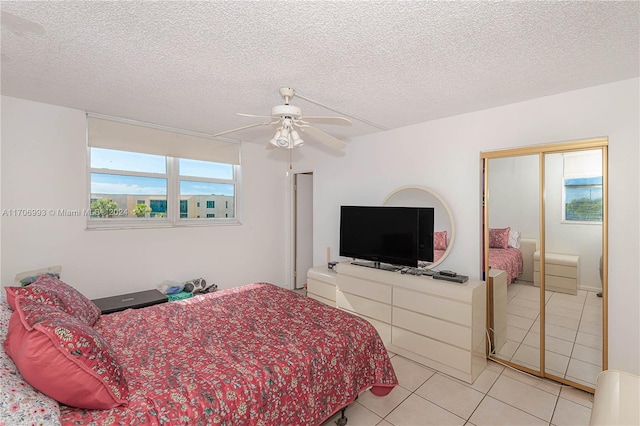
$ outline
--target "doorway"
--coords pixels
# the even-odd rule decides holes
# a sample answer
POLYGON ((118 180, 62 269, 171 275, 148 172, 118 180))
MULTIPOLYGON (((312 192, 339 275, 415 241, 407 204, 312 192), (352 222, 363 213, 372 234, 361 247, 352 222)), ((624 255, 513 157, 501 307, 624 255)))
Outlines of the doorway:
POLYGON ((294 238, 293 281, 295 290, 305 288, 307 271, 313 266, 313 172, 303 172, 301 173, 295 173, 293 177, 293 206, 294 238))

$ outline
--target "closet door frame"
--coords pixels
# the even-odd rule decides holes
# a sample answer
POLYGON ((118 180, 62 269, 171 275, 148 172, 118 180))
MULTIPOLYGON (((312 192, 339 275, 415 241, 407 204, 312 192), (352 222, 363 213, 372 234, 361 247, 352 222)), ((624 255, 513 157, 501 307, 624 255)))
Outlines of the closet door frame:
MULTIPOLYGON (((489 160, 492 159, 530 155, 539 155, 539 239, 540 261, 540 364, 539 371, 502 359, 490 353, 487 344, 487 358, 540 377, 544 377, 593 393, 595 389, 552 374, 545 371, 545 233, 545 156, 549 154, 601 149, 602 153, 602 271, 602 370, 608 370, 608 137, 521 147, 502 150, 480 152, 483 181, 482 206, 483 276, 489 279, 489 207, 490 203, 489 184, 489 160)), ((490 317, 493 313, 487 305, 487 330, 489 326, 490 317)), ((488 294, 489 287, 487 285, 487 301, 492 296, 488 294)))

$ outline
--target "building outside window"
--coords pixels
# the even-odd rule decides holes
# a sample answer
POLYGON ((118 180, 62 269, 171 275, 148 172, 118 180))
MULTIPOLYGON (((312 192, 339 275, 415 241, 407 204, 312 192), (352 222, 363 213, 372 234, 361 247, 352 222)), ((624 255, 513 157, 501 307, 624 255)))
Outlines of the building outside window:
POLYGON ((180 200, 180 218, 187 218, 188 216, 188 201, 186 200, 180 200))
POLYGON ((239 151, 237 145, 199 137, 195 138, 191 151, 187 148, 190 140, 184 134, 177 137, 175 133, 107 119, 88 117, 89 173, 90 186, 88 197, 91 215, 88 220, 88 227, 103 227, 180 226, 225 223, 237 223, 236 208, 231 209, 230 214, 217 214, 216 205, 236 206, 238 202, 239 151), (228 162, 208 161, 220 154, 220 149, 206 149, 217 144, 231 153, 220 158, 228 162), (178 157, 174 154, 197 157, 203 155, 206 159, 178 157), (156 151, 163 149, 174 155, 162 155, 156 151), (147 144, 138 142, 146 137, 153 142, 147 144), (201 205, 206 205, 209 212, 205 212, 201 205), (112 149, 112 146, 126 149, 112 149))

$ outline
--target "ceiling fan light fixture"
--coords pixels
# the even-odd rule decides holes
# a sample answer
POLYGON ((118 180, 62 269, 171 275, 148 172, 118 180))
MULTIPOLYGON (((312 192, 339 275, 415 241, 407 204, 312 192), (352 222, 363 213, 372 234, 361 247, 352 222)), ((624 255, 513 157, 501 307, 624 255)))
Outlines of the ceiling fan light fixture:
POLYGON ((271 144, 277 147, 279 147, 278 142, 281 132, 281 128, 278 128, 273 138, 269 141, 270 143, 271 144))
MULTIPOLYGON (((340 125, 344 126, 353 124, 349 119, 342 117, 320 116, 303 116, 301 108, 290 104, 291 99, 295 96, 295 90, 288 87, 282 87, 279 92, 284 101, 284 105, 276 105, 272 107, 270 116, 238 113, 238 115, 249 117, 255 117, 268 120, 218 133, 212 136, 225 135, 229 133, 261 126, 278 126, 274 135, 269 141, 269 145, 290 150, 302 146, 304 141, 299 135, 297 131, 305 132, 315 140, 336 149, 343 149, 346 145, 342 141, 312 126, 312 124, 319 124, 340 125)), ((333 109, 307 98, 302 98, 312 103, 328 109, 333 109)))
POLYGON ((304 144, 304 140, 301 138, 296 130, 292 130, 291 132, 291 136, 293 144, 293 148, 299 147, 303 145, 304 144))
POLYGON ((280 130, 279 131, 279 135, 277 132, 275 137, 276 141, 276 145, 279 147, 289 147, 290 145, 290 130, 288 127, 284 127, 280 130))

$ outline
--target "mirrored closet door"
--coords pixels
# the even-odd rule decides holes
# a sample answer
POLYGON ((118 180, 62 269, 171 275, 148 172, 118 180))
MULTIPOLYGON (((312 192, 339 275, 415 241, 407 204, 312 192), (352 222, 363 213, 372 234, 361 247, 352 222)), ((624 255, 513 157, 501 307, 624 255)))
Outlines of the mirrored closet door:
POLYGON ((596 375, 607 367, 606 340, 607 255, 607 139, 595 139, 482 153, 484 177, 483 241, 484 265, 487 282, 489 357, 536 375, 551 378, 593 393, 596 375))

